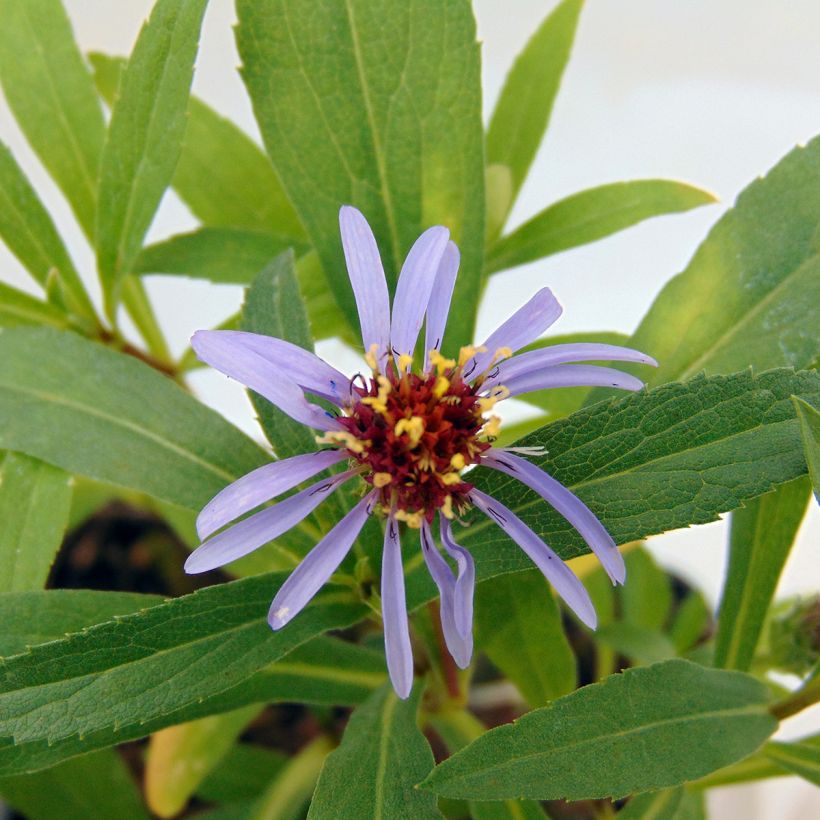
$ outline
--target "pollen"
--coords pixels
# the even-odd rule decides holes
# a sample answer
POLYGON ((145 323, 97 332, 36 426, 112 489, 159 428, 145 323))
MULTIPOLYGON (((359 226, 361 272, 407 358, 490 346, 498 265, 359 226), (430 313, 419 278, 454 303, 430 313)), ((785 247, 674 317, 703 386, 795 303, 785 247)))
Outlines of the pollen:
POLYGON ((424 419, 419 416, 412 416, 410 419, 404 418, 399 420, 395 426, 394 431, 395 436, 398 437, 407 432, 409 440, 411 448, 417 447, 425 431, 425 426, 424 419))
POLYGON ((387 472, 378 472, 373 474, 373 486, 380 489, 386 486, 391 483, 392 479, 391 473, 387 472))

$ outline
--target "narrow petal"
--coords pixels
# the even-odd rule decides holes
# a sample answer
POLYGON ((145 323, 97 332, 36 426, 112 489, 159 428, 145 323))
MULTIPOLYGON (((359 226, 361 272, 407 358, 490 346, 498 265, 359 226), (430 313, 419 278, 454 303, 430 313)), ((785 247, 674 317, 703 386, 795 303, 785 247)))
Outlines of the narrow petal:
POLYGON ((319 482, 269 508, 255 514, 206 541, 189 556, 185 564, 185 571, 190 574, 204 572, 226 564, 248 554, 286 532, 303 520, 306 516, 343 483, 358 473, 354 469, 319 482))
POLYGON ((307 555, 290 575, 277 593, 271 605, 268 616, 268 621, 272 629, 277 630, 284 626, 301 611, 336 570, 349 551, 366 521, 375 495, 370 493, 339 521, 307 555))
POLYGON ((413 661, 405 597, 404 570, 402 562, 398 524, 391 516, 386 523, 382 567, 381 596, 387 664, 390 678, 394 689, 400 698, 405 699, 409 696, 413 681, 413 661))
POLYGON ((547 545, 508 508, 489 496, 473 488, 469 494, 471 499, 479 509, 492 519, 513 539, 538 567, 570 608, 574 611, 581 621, 591 628, 595 628, 597 619, 593 604, 584 586, 569 568, 547 545))
POLYGON ((454 595, 454 611, 455 625, 462 637, 472 636, 473 608, 475 581, 475 565, 471 553, 454 541, 450 522, 442 516, 440 520, 440 530, 442 542, 449 555, 455 560, 458 570, 454 595))
MULTIPOLYGON (((441 260, 426 312, 425 343, 425 357, 433 349, 440 350, 445 330, 459 265, 460 257, 459 250, 451 240, 447 244, 441 260)), ((425 358, 425 370, 427 367, 427 359, 425 358)))
POLYGON ((472 628, 468 629, 464 635, 456 626, 456 580, 449 566, 435 546, 429 526, 425 520, 422 527, 420 534, 423 555, 431 576, 439 590, 440 598, 440 615, 443 635, 449 652, 458 666, 463 669, 469 666, 473 649, 472 628))
POLYGON ((243 347, 262 357, 275 367, 285 376, 306 391, 312 393, 340 406, 348 402, 350 397, 349 378, 313 353, 283 339, 248 332, 222 330, 224 331, 200 331, 196 335, 212 335, 222 339, 228 339, 239 347, 243 347))
POLYGON ((465 367, 465 374, 474 378, 480 375, 490 364, 496 351, 501 348, 509 348, 514 352, 535 340, 559 318, 562 312, 561 306, 549 288, 542 288, 534 296, 491 334, 483 344, 487 351, 478 354, 465 367))
POLYGON ((297 485, 345 458, 347 454, 342 450, 327 450, 314 452, 267 464, 247 474, 220 491, 202 510, 197 518, 196 524, 199 537, 203 540, 224 525, 297 485))
POLYGON ((612 368, 590 365, 575 365, 565 364, 525 373, 504 383, 510 395, 520 395, 548 388, 573 387, 580 386, 589 387, 593 386, 612 387, 630 391, 638 391, 644 387, 644 383, 634 376, 612 368))
POLYGON ((392 351, 395 356, 412 355, 416 344, 440 265, 449 237, 449 232, 445 227, 437 226, 428 229, 418 238, 408 253, 400 274, 393 305, 390 340, 392 351))
POLYGON ((535 465, 525 459, 506 451, 492 449, 482 454, 481 464, 501 471, 517 479, 533 489, 577 530, 600 561, 613 583, 623 583, 627 574, 623 558, 612 538, 598 519, 581 500, 559 482, 535 465))
POLYGON ((591 343, 573 343, 569 344, 557 344, 517 355, 501 363, 496 374, 486 380, 485 384, 504 383, 524 373, 566 363, 593 361, 625 361, 657 366, 656 360, 636 350, 615 345, 591 343))
POLYGON ((284 374, 280 368, 230 337, 216 331, 198 331, 191 339, 192 346, 200 359, 221 372, 259 393, 288 415, 307 426, 322 430, 339 430, 342 426, 336 419, 316 405, 308 402, 299 386, 284 374))
POLYGON ((390 322, 390 310, 388 290, 376 240, 364 216, 352 206, 343 206, 339 213, 340 231, 349 277, 357 305, 365 353, 375 344, 378 350, 377 358, 380 362, 389 352, 390 322))

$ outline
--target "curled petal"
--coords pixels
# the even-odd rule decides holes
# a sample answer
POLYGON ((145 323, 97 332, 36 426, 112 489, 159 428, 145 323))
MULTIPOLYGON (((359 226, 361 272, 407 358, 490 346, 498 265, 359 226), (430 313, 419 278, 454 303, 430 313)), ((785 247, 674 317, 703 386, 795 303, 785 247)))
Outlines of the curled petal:
POLYGON ((509 452, 492 449, 482 455, 482 465, 493 468, 512 476, 536 491, 543 498, 577 530, 600 561, 613 583, 623 583, 626 575, 626 569, 623 558, 612 538, 598 519, 581 500, 559 482, 532 463, 509 452))
POLYGON ((349 551, 367 519, 374 495, 370 493, 342 518, 306 556, 286 580, 276 595, 269 610, 268 621, 272 629, 277 630, 284 626, 301 611, 336 570, 349 551))
POLYGON ((284 374, 280 368, 221 331, 197 331, 191 339, 191 344, 200 359, 221 372, 259 393, 288 415, 307 426, 326 431, 341 429, 341 425, 336 419, 316 405, 308 402, 299 386, 284 374))
POLYGON ((565 363, 595 361, 625 361, 657 366, 656 360, 636 350, 614 345, 594 343, 569 343, 549 346, 519 354, 501 363, 496 374, 486 380, 485 384, 506 383, 510 380, 526 373, 565 363))
POLYGON ((348 273, 357 306, 365 352, 369 352, 373 345, 377 345, 377 358, 380 362, 389 352, 390 322, 390 310, 388 290, 377 244, 367 221, 357 209, 351 206, 343 206, 339 213, 340 230, 348 273))
POLYGON ((442 516, 440 520, 440 531, 442 542, 447 552, 456 563, 458 570, 454 593, 454 611, 455 625, 462 637, 466 638, 472 634, 474 592, 475 586, 475 565, 471 553, 454 541, 450 522, 442 516))
POLYGON ((473 647, 471 623, 465 633, 458 629, 456 623, 457 596, 456 589, 456 579, 447 563, 438 551, 433 541, 429 526, 425 520, 422 525, 420 535, 423 555, 429 571, 439 591, 440 597, 440 613, 442 630, 448 650, 458 666, 463 669, 470 665, 473 647))
MULTIPOLYGON (((425 356, 433 349, 439 350, 441 347, 459 266, 460 256, 457 246, 451 240, 447 244, 441 260, 427 308, 425 328, 425 356)), ((425 369, 428 363, 425 359, 425 369)))
POLYGON ((499 525, 511 539, 515 541, 543 573, 566 603, 576 614, 582 622, 591 628, 595 628, 597 619, 593 604, 584 586, 569 568, 546 544, 509 509, 491 497, 473 488, 469 495, 474 504, 499 525))
POLYGON ((428 229, 418 238, 410 250, 403 265, 397 285, 393 306, 390 342, 395 356, 412 355, 415 347, 438 272, 440 263, 449 239, 449 232, 445 227, 437 226, 428 229))
POLYGON ((509 395, 520 395, 548 388, 571 387, 581 386, 586 387, 596 386, 609 387, 632 391, 638 391, 644 387, 644 383, 634 376, 612 368, 590 365, 577 365, 565 364, 525 373, 509 380, 503 384, 509 391, 509 395))
POLYGON ((475 378, 488 368, 496 352, 499 348, 508 348, 514 352, 535 340, 559 318, 562 312, 561 306, 549 288, 543 288, 490 335, 483 345, 487 351, 478 354, 465 367, 465 373, 475 378))
POLYGON ((240 558, 283 534, 301 522, 306 516, 343 483, 358 473, 354 470, 350 470, 317 483, 269 508, 255 514, 206 541, 189 556, 185 564, 185 572, 194 574, 210 570, 240 558))
POLYGON ((413 661, 405 597, 404 574, 398 528, 398 524, 391 516, 386 523, 383 556, 381 586, 382 611, 384 624, 385 646, 388 670, 393 687, 400 698, 405 699, 409 696, 413 681, 413 661))
POLYGON ((265 465, 247 474, 220 491, 202 510, 197 518, 196 525, 200 539, 204 539, 226 524, 258 506, 274 498, 345 458, 347 452, 336 450, 325 450, 300 455, 265 465))

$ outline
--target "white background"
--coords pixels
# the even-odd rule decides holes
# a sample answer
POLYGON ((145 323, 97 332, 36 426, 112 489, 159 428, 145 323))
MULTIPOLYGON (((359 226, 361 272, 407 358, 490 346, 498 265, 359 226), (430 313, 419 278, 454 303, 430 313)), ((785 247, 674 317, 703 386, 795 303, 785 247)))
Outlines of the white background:
MULTIPOLYGON (((515 226, 554 200, 587 187, 625 179, 664 177, 690 181, 717 193, 722 204, 650 221, 610 239, 499 275, 491 285, 478 323, 481 337, 536 290, 547 283, 565 304, 565 314, 555 332, 598 330, 632 331, 664 283, 684 266, 712 224, 748 182, 765 171, 794 146, 820 133, 820 3, 812 0, 766 3, 756 0, 592 0, 582 14, 577 40, 546 138, 511 218, 515 226)), ((248 100, 234 67, 238 64, 231 28, 234 18, 231 0, 210 0, 194 86, 195 92, 257 137, 248 100)), ((483 47, 486 118, 516 53, 555 2, 475 0, 476 14, 483 47)), ((174 350, 181 353, 192 330, 213 325, 237 309, 241 296, 240 288, 168 279, 153 279, 149 287, 174 350)), ((786 820, 820 815, 816 789, 793 777, 762 785, 725 788, 711 793, 710 806, 714 818, 786 820)), ((726 524, 720 522, 652 538, 651 548, 661 562, 704 589, 713 605, 719 598, 725 562, 726 524)), ((126 55, 152 4, 150 0, 66 0, 81 47, 126 55)), ((93 259, 65 203, 26 145, 0 98, 0 138, 11 146, 51 211, 81 270, 93 281, 93 259)), ((820 586, 820 516, 814 503, 780 583, 779 596, 816 591, 820 586)), ((242 391, 217 375, 203 372, 194 379, 201 396, 253 435, 258 434, 242 391)), ((196 225, 182 204, 169 193, 149 236, 155 240, 196 225)), ((0 247, 0 277, 35 292, 15 259, 0 247)), ((820 729, 820 708, 787 722, 783 735, 793 737, 820 729)), ((321 352, 345 364, 350 359, 330 343, 321 352)))

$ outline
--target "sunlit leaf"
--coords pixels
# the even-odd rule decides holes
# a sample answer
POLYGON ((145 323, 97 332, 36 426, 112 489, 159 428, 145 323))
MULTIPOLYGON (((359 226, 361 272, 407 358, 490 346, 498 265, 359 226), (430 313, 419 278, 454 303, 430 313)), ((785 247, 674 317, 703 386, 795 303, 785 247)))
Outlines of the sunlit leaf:
POLYGON ((820 501, 820 412, 802 399, 795 397, 793 401, 800 423, 805 455, 810 479, 813 485, 815 497, 820 501))

